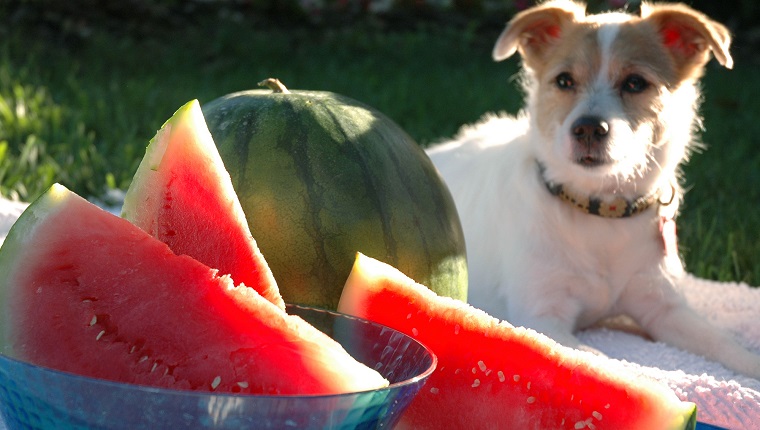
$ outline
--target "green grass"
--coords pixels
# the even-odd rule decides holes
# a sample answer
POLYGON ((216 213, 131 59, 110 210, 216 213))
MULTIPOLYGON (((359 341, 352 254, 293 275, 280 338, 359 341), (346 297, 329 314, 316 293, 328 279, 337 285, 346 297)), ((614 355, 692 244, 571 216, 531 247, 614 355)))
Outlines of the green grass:
MULTIPOLYGON (((252 88, 262 79, 276 76, 291 88, 334 91, 370 104, 390 116, 423 145, 450 135, 462 124, 476 120, 483 113, 496 110, 517 111, 522 99, 513 81, 518 62, 493 63, 489 58, 496 31, 473 31, 432 26, 412 28, 405 31, 383 32, 374 27, 358 25, 350 29, 252 29, 247 23, 211 20, 177 31, 158 29, 146 37, 96 30, 85 38, 63 38, 60 34, 5 27, 0 36, 0 192, 4 195, 30 201, 55 180, 86 196, 101 195, 107 186, 126 189, 149 140, 166 119, 185 102, 196 97, 202 104, 227 93, 252 88)), ((760 286, 760 217, 757 210, 760 199, 760 154, 754 142, 760 134, 760 98, 752 64, 744 64, 739 57, 736 70, 728 72, 712 66, 705 81, 705 116, 707 152, 695 154, 686 169, 688 192, 679 225, 680 244, 689 269, 698 275, 721 280, 739 280, 760 286)))

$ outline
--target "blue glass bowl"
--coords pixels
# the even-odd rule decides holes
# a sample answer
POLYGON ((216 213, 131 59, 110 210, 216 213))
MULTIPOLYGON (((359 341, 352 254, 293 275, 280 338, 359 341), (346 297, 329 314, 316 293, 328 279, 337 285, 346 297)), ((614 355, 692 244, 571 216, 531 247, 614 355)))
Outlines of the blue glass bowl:
POLYGON ((246 429, 361 429, 392 428, 436 366, 436 358, 430 350, 415 340, 395 330, 364 320, 319 309, 289 305, 288 312, 299 316, 335 339, 358 360, 380 372, 392 384, 386 389, 334 395, 310 396, 279 396, 216 394, 163 389, 104 381, 43 368, 0 355, 0 430, 4 425, 9 429, 25 428, 42 429, 246 429))

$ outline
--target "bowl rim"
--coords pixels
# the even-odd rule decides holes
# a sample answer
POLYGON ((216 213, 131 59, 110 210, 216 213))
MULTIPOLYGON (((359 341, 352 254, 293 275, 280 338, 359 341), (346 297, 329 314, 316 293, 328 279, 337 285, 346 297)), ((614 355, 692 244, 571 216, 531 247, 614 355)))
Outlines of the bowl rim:
POLYGON ((410 378, 389 385, 381 388, 330 394, 277 394, 273 395, 265 394, 239 393, 185 390, 122 382, 106 379, 97 378, 52 368, 36 364, 7 355, 0 349, 0 364, 5 360, 32 371, 67 379, 71 382, 93 384, 102 386, 106 388, 111 387, 118 390, 131 389, 139 390, 147 393, 200 398, 214 397, 245 398, 266 400, 307 399, 327 399, 354 396, 398 389, 406 386, 413 385, 430 377, 437 367, 438 357, 429 347, 413 337, 391 327, 366 319, 324 308, 305 305, 287 303, 286 307, 296 307, 304 310, 330 314, 362 323, 378 326, 398 333, 409 339, 423 348, 431 358, 431 363, 424 371, 410 378))

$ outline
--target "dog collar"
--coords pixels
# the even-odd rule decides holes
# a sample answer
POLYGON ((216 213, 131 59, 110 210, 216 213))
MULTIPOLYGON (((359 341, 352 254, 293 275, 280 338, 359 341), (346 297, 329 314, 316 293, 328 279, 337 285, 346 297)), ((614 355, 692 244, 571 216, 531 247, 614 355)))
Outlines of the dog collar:
POLYGON ((586 213, 607 218, 627 218, 643 212, 657 203, 661 193, 659 190, 653 193, 646 195, 637 197, 631 200, 619 197, 610 202, 605 201, 597 197, 580 194, 567 189, 562 185, 546 179, 544 175, 545 167, 540 163, 538 163, 539 172, 541 179, 549 192, 553 195, 570 204, 580 210, 586 213))

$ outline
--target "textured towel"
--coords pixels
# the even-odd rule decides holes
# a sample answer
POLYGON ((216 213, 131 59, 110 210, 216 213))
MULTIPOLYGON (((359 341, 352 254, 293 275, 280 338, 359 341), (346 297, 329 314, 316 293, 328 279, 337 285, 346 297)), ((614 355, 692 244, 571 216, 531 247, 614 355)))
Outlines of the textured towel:
MULTIPOLYGON (((601 351, 611 358, 622 361, 626 368, 638 374, 661 381, 673 389, 680 398, 697 404, 699 421, 731 429, 760 429, 760 381, 737 374, 719 364, 662 343, 648 341, 639 336, 625 332, 606 329, 592 329, 578 334, 581 341, 601 351)), ((723 327, 732 332, 740 342, 749 349, 760 354, 760 289, 750 287, 745 284, 712 282, 688 276, 683 287, 683 293, 692 307, 715 325, 723 327)))
MULTIPOLYGON (((660 381, 673 389, 680 398, 698 404, 698 421, 732 429, 760 429, 760 381, 737 374, 716 363, 662 343, 653 342, 626 331, 599 328, 585 331, 579 334, 581 341, 602 352, 612 360, 634 373, 660 381)), ((742 344, 760 355, 760 289, 752 288, 744 284, 712 282, 690 277, 682 289, 692 307, 713 323, 732 331, 742 344)), ((27 205, 0 199, 0 244, 4 239, 8 230, 27 205)), ((118 208, 110 207, 111 212, 118 213, 118 208)), ((0 421, 0 430, 4 425, 0 421)))

